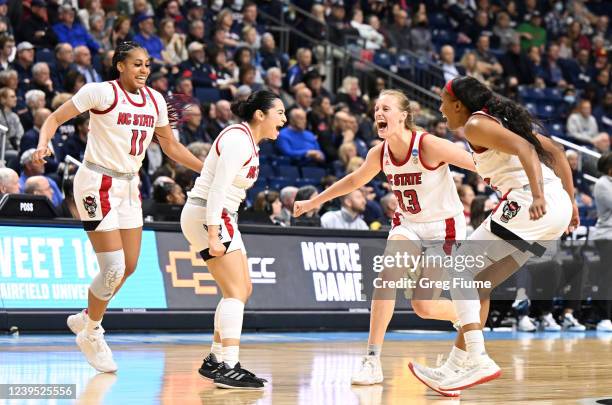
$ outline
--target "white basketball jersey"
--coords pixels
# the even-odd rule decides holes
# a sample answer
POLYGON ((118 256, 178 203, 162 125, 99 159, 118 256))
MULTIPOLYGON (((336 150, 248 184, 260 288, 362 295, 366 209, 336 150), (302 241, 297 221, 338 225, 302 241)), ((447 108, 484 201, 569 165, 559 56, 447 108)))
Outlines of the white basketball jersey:
POLYGON ((196 197, 208 200, 210 206, 213 196, 209 196, 210 189, 217 176, 223 176, 225 173, 218 173, 219 161, 222 149, 228 148, 230 155, 223 155, 227 159, 235 159, 236 168, 240 167, 235 176, 227 181, 227 186, 224 199, 221 203, 223 207, 232 213, 237 211, 241 203, 246 197, 246 190, 253 186, 259 174, 259 148, 256 144, 247 122, 228 126, 217 136, 205 161, 201 175, 196 179, 193 189, 187 194, 191 197, 196 197))
POLYGON ((393 157, 385 140, 381 156, 381 167, 398 201, 398 212, 409 220, 415 222, 430 222, 444 220, 455 216, 463 211, 463 207, 459 199, 455 184, 447 164, 442 164, 437 167, 426 167, 421 158, 421 142, 426 133, 413 131, 408 155, 404 157, 393 157), (399 162, 396 158, 402 159, 399 162))
POLYGON ((103 167, 124 173, 130 172, 135 173, 139 171, 147 148, 153 138, 155 127, 163 127, 169 124, 166 103, 162 95, 153 89, 146 87, 139 89, 138 94, 130 94, 122 86, 118 80, 106 82, 85 84, 72 98, 73 103, 80 112, 90 111, 89 134, 84 159, 103 167))
MULTIPOLYGON (((488 184, 494 189, 499 191, 504 195, 512 189, 517 189, 529 184, 529 180, 518 156, 509 154, 496 150, 476 147, 472 146, 474 150, 473 157, 477 172, 484 180, 488 184)), ((544 181, 558 179, 554 172, 547 166, 541 163, 543 177, 544 181)), ((501 125, 503 125, 498 119, 482 111, 479 111, 472 114, 485 116, 493 119, 501 125)))

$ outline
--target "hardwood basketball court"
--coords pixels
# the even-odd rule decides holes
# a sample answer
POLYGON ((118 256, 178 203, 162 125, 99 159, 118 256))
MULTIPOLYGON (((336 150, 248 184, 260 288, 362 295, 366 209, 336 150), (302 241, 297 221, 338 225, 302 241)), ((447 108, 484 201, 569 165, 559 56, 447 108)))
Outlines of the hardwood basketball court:
MULTIPOLYGON (((440 397, 413 378, 406 365, 412 360, 435 364, 438 354, 447 353, 451 343, 452 334, 431 332, 394 332, 389 335, 383 350, 384 384, 366 387, 350 386, 350 376, 363 352, 367 335, 363 333, 328 333, 246 334, 241 351, 241 361, 244 366, 270 381, 264 391, 240 391, 219 389, 200 377, 196 370, 209 348, 210 334, 182 334, 144 335, 108 333, 107 338, 119 367, 117 374, 98 374, 86 362, 69 335, 28 335, 0 337, 0 374, 2 383, 77 383, 77 404, 145 404, 154 403, 188 405, 195 404, 335 404, 350 405, 455 403, 510 404, 528 404, 597 403, 594 399, 612 398, 612 334, 580 333, 533 334, 505 332, 488 334, 488 350, 504 371, 500 379, 465 391, 459 400, 440 397)), ((68 402, 46 400, 45 404, 68 402)))

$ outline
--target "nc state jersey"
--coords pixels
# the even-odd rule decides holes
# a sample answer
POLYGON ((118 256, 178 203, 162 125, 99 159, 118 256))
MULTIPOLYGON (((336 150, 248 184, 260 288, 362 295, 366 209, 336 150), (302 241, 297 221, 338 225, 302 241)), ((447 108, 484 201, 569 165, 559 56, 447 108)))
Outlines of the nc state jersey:
MULTIPOLYGON (((473 158, 478 174, 494 189, 499 191, 504 195, 512 189, 522 188, 530 182, 518 156, 509 154, 496 150, 476 147, 472 146, 474 151, 473 158)), ((544 181, 558 179, 555 173, 547 166, 541 163, 543 177, 544 181)), ((498 119, 481 111, 472 114, 488 117, 503 125, 498 119)))
POLYGON ((147 148, 151 141, 156 127, 163 127, 169 124, 166 103, 162 95, 155 90, 148 87, 139 89, 138 94, 128 93, 118 81, 85 84, 72 98, 75 107, 81 112, 90 111, 89 134, 84 159, 103 167, 124 173, 130 172, 135 173, 139 171, 147 148))
POLYGON ((232 213, 237 211, 239 206, 246 196, 246 190, 254 185, 259 173, 259 149, 255 142, 248 123, 245 122, 229 126, 217 136, 205 161, 201 175, 196 179, 193 189, 188 193, 189 197, 197 197, 207 200, 207 225, 216 225, 220 223, 222 209, 226 209, 232 213))
POLYGON ((404 157, 395 157, 391 154, 387 142, 384 142, 381 155, 381 167, 398 201, 398 207, 397 212, 411 221, 416 222, 430 222, 443 220, 454 217, 463 211, 463 207, 461 203, 451 174, 448 165, 443 163, 437 167, 426 167, 421 158, 421 141, 427 133, 413 131, 408 154, 404 157))

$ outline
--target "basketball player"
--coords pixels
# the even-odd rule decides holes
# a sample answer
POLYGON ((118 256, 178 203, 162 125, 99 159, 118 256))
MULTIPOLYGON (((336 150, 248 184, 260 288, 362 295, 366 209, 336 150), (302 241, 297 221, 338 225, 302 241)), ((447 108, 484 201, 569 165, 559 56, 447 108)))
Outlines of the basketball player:
POLYGON ((199 372, 205 378, 214 380, 215 385, 222 388, 251 389, 262 389, 265 381, 241 367, 239 360, 239 346, 242 327, 244 306, 253 290, 248 269, 246 251, 236 221, 238 207, 246 197, 246 192, 257 180, 259 170, 258 143, 265 139, 275 139, 286 122, 285 109, 281 100, 271 92, 262 90, 251 94, 246 101, 238 102, 232 105, 232 112, 243 120, 241 124, 232 125, 224 129, 214 141, 211 152, 206 158, 203 171, 196 181, 181 215, 181 226, 186 239, 201 255, 223 295, 215 311, 214 324, 214 336, 210 354, 205 358, 199 372))
MULTIPOLYGON (((469 153, 447 140, 416 130, 407 97, 399 90, 383 90, 376 103, 374 116, 379 136, 385 141, 370 150, 363 165, 359 169, 343 178, 313 199, 305 201, 295 201, 294 215, 299 216, 332 199, 349 193, 367 183, 382 170, 385 174, 398 201, 398 209, 395 214, 388 241, 398 241, 414 255, 420 255, 421 250, 466 237, 466 225, 462 206, 448 164, 475 171, 474 163, 469 153)), ((372 301, 368 347, 360 369, 352 377, 352 384, 368 385, 382 382, 383 378, 380 355, 385 333, 394 311, 395 295, 377 299, 383 293, 377 289, 372 301)), ((451 302, 447 300, 418 300, 413 294, 412 305, 418 316, 455 322, 457 318, 451 302)), ((449 360, 466 353, 457 349, 451 353, 449 360)), ((443 395, 456 396, 457 392, 450 392, 443 395)))
MULTIPOLYGON (((566 229, 571 232, 579 223, 578 210, 573 198, 574 192, 571 171, 563 152, 546 137, 536 133, 537 123, 523 107, 509 100, 495 96, 485 85, 470 77, 459 77, 448 81, 442 94, 440 111, 447 120, 449 129, 464 128, 466 138, 471 145, 477 172, 493 187, 503 194, 501 203, 454 254, 465 256, 486 253, 486 271, 494 267, 493 278, 499 267, 509 267, 510 271, 502 280, 520 268, 532 254, 542 255, 545 248, 539 241, 557 240, 566 229)), ((430 369, 414 363, 409 366, 417 378, 429 386, 435 385, 441 391, 462 390, 497 378, 501 373, 500 367, 486 354, 482 329, 480 300, 469 298, 469 289, 450 290, 461 326, 459 338, 463 335, 469 358, 459 370, 449 370, 444 368, 430 369)))
POLYGON ((140 251, 143 221, 139 189, 139 170, 147 148, 155 134, 164 153, 179 163, 195 171, 201 171, 202 163, 183 146, 176 141, 169 124, 167 105, 162 95, 145 85, 150 72, 150 58, 145 49, 133 42, 123 42, 116 47, 112 63, 117 79, 112 81, 86 84, 68 101, 50 115, 41 128, 38 146, 34 156, 41 163, 50 153, 48 145, 59 126, 81 113, 91 111, 90 130, 83 164, 76 173, 74 181, 74 194, 79 214, 97 257, 100 271, 89 287, 87 310, 68 318, 68 326, 77 335, 76 342, 92 366, 102 372, 113 372, 118 369, 105 339, 101 321, 109 301, 136 268, 140 251))

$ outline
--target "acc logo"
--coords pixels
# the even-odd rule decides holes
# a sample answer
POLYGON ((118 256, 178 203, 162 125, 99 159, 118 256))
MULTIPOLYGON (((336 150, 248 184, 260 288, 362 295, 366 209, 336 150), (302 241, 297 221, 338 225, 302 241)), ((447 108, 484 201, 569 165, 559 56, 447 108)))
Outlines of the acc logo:
POLYGON ((248 265, 251 278, 253 284, 261 283, 264 284, 276 284, 276 273, 272 271, 268 270, 268 266, 270 266, 275 263, 275 258, 264 258, 252 257, 248 259, 248 265))
POLYGON ((502 222, 506 223, 517 215, 521 208, 519 204, 515 201, 507 201, 503 208, 503 212, 500 218, 502 222))
POLYGON ((83 198, 83 203, 84 207, 87 212, 87 213, 90 218, 95 218, 96 214, 97 205, 95 196, 90 195, 83 198))

